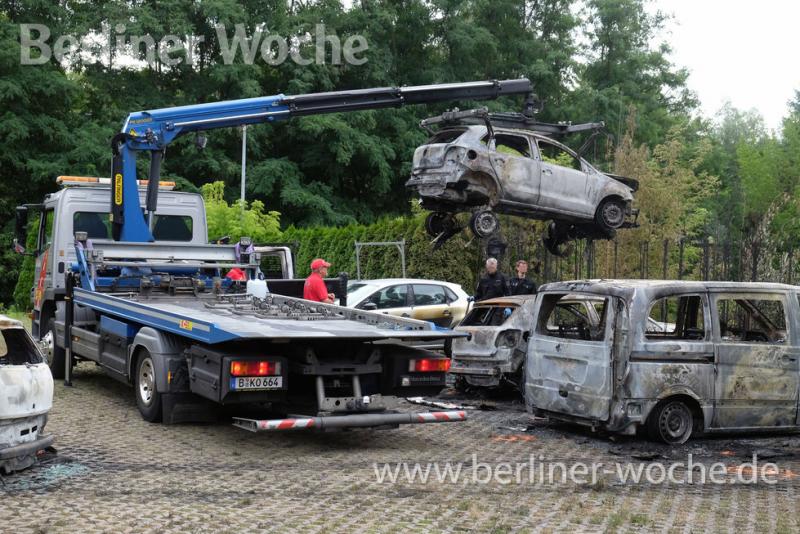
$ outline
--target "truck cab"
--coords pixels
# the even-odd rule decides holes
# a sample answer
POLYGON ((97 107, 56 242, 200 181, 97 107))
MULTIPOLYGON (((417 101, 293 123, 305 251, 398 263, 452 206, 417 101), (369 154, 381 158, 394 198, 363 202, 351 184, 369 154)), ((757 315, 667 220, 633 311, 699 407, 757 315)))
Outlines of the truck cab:
MULTIPOLYGON (((58 311, 63 314, 63 304, 56 296, 63 295, 65 282, 64 274, 76 259, 74 241, 75 231, 85 231, 94 243, 112 239, 109 218, 109 180, 100 178, 60 176, 56 180, 62 189, 46 196, 41 205, 27 205, 27 212, 37 210, 40 221, 34 253, 36 257, 34 283, 31 289, 31 299, 33 307, 32 332, 34 339, 41 340, 49 331, 48 323, 56 317, 58 311)), ((207 240, 207 226, 203 199, 199 194, 173 191, 174 183, 161 181, 158 210, 155 216, 153 230, 156 241, 164 243, 187 244, 205 244, 207 240)), ((140 183, 140 197, 143 202, 145 193, 144 183, 140 183)))

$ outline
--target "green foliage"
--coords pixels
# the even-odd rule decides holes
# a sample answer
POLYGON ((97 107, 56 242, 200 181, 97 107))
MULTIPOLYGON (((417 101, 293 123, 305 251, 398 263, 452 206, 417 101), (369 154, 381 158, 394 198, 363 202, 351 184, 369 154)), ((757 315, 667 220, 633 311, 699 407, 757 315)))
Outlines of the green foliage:
MULTIPOLYGON (((687 72, 671 62, 669 42, 660 42, 667 16, 644 8, 647 0, 450 0, 279 2, 248 0, 131 2, 127 0, 58 3, 35 0, 0 0, 0 215, 0 270, 0 302, 27 303, 31 262, 9 252, 15 205, 39 201, 55 188, 54 178, 61 174, 106 176, 110 157, 108 142, 128 114, 137 110, 256 96, 528 76, 546 105, 539 118, 546 121, 605 121, 616 140, 593 152, 594 163, 643 181, 637 196, 643 228, 620 233, 628 240, 712 236, 719 240, 745 244, 766 232, 785 248, 798 245, 800 197, 800 95, 791 104, 780 135, 769 134, 757 113, 726 107, 713 124, 691 119, 697 103, 686 85, 687 72), (54 61, 36 67, 20 65, 19 23, 44 23, 57 35, 103 32, 103 25, 125 24, 127 35, 202 35, 196 66, 156 63, 138 69, 127 65, 114 52, 100 61, 75 53, 65 66, 54 61), (369 44, 364 65, 331 64, 300 66, 289 60, 275 67, 259 60, 247 66, 239 53, 232 64, 225 64, 213 24, 243 24, 249 34, 264 21, 279 36, 303 35, 320 22, 342 39, 360 33, 369 44)), ((423 215, 412 211, 405 186, 413 151, 427 136, 417 126, 421 118, 453 107, 472 108, 471 101, 318 116, 248 128, 247 207, 237 204, 240 170, 241 132, 236 128, 211 131, 207 148, 198 152, 191 138, 180 138, 170 146, 162 174, 187 192, 202 189, 207 197, 210 236, 251 234, 257 241, 300 241, 300 273, 314 256, 327 256, 337 269, 355 273, 353 241, 407 240, 408 275, 452 279, 471 287, 481 264, 478 244, 461 235, 433 254, 422 226, 423 215), (278 221, 289 227, 281 235, 278 221)), ((364 249, 364 276, 400 275, 396 250, 364 249)), ((506 237, 519 245, 515 254, 529 254, 542 224, 510 218, 506 237)), ((519 98, 480 103, 496 110, 519 110, 519 98)), ((303 58, 313 55, 314 40, 297 45, 303 58)), ((632 247, 622 272, 635 273, 632 247)), ((570 142, 577 148, 583 140, 579 135, 570 142)), ((687 263, 697 252, 689 246, 687 263)))
POLYGON ((274 242, 280 238, 280 214, 276 211, 266 211, 263 202, 256 200, 249 203, 239 200, 232 204, 228 204, 224 198, 224 182, 216 182, 204 185, 201 188, 205 203, 209 238, 214 239, 229 235, 232 241, 236 241, 243 236, 248 236, 252 238, 254 243, 261 243, 274 242))

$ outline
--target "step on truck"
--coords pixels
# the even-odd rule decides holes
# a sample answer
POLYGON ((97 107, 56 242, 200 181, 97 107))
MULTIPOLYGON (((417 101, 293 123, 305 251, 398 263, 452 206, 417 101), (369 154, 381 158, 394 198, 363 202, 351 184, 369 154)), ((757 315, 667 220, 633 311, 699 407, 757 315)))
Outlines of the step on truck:
POLYGON ((443 355, 408 346, 409 342, 451 338, 462 335, 430 323, 315 302, 270 291, 270 284, 288 294, 300 286, 293 282, 266 280, 260 266, 264 254, 290 255, 279 247, 256 249, 247 237, 234 244, 209 244, 203 202, 199 195, 166 190, 159 173, 166 146, 179 135, 211 129, 285 119, 295 116, 461 99, 477 100, 531 91, 527 79, 397 88, 387 88, 287 97, 283 95, 132 113, 112 143, 112 174, 110 179, 63 177, 61 190, 48 196, 42 204, 18 207, 18 252, 27 213, 39 211, 35 277, 32 292, 34 337, 46 345, 52 372, 70 382, 74 362, 93 361, 112 377, 133 386, 138 408, 145 421, 170 423, 217 418, 210 406, 226 406, 251 416, 234 418, 235 425, 253 431, 302 428, 393 427, 400 424, 463 421, 465 412, 406 413, 395 411, 397 396, 435 395, 444 385, 449 362, 443 355), (136 180, 136 155, 150 154, 150 170, 147 182, 136 180), (238 282, 225 276, 231 268, 243 271, 247 280, 238 282), (278 418, 262 418, 265 413, 282 415, 278 418))

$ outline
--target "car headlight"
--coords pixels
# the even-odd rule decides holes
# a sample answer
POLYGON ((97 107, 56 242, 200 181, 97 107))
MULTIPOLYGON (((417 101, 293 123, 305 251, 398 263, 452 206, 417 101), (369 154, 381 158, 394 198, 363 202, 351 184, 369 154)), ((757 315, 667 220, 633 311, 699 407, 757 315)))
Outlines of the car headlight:
POLYGON ((520 340, 521 336, 521 330, 507 330, 502 332, 497 336, 496 341, 496 347, 501 348, 512 348, 516 347, 520 340))

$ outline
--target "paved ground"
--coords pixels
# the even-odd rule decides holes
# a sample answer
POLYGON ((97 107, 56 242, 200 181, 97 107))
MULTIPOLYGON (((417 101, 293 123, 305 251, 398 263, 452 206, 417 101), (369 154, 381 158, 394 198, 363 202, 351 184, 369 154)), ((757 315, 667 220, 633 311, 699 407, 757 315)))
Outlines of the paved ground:
POLYGON ((141 421, 131 391, 84 364, 77 368, 74 388, 58 387, 48 430, 56 434, 58 454, 45 458, 41 465, 0 482, 0 532, 179 532, 312 531, 363 532, 657 531, 668 532, 725 531, 798 532, 798 483, 794 474, 800 475, 800 437, 793 435, 746 439, 721 438, 697 441, 675 451, 637 440, 612 441, 574 428, 530 419, 512 399, 483 401, 499 407, 492 411, 473 410, 467 423, 404 427, 397 430, 338 433, 251 434, 224 424, 163 426, 141 421), (663 466, 686 459, 688 453, 705 466, 720 461, 732 471, 755 452, 778 464, 777 484, 623 484, 612 474, 601 474, 595 484, 560 483, 535 485, 523 474, 521 484, 482 483, 488 467, 473 467, 473 458, 495 469, 503 462, 528 466, 531 454, 547 463, 601 462, 637 465, 652 460, 663 466), (398 462, 464 463, 462 477, 453 482, 377 482, 374 466, 398 462))

